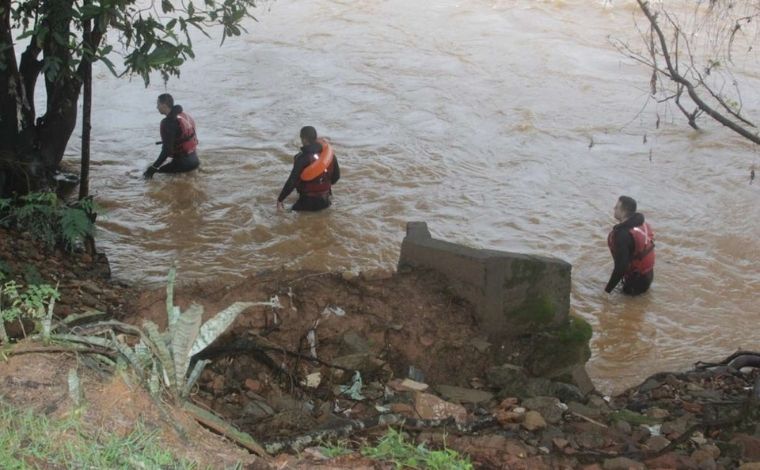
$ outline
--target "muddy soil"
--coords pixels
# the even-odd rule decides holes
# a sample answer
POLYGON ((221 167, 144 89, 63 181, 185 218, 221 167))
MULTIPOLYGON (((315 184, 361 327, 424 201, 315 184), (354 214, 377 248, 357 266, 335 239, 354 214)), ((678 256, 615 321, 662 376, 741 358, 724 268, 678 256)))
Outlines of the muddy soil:
MULTIPOLYGON (((614 399, 582 392, 575 386, 532 377, 528 365, 535 338, 523 338, 506 346, 490 344, 478 331, 470 306, 451 294, 444 281, 433 273, 317 273, 275 271, 253 274, 231 286, 212 282, 184 284, 180 274, 174 302, 184 309, 194 302, 204 306, 206 319, 236 301, 277 301, 280 307, 254 306, 245 311, 222 338, 201 355, 211 361, 190 399, 210 409, 253 436, 273 454, 268 464, 206 429, 178 410, 163 411, 142 388, 86 366, 73 354, 23 354, 0 363, 0 395, 4 400, 56 417, 70 412, 65 373, 77 366, 84 384, 87 420, 110 432, 127 432, 140 420, 160 431, 161 439, 179 454, 217 468, 239 461, 249 468, 393 468, 355 453, 335 459, 325 458, 319 439, 340 440, 351 449, 380 435, 388 422, 404 429, 413 441, 435 447, 446 446, 469 455, 476 468, 534 469, 575 468, 630 468, 757 469, 760 463, 759 370, 751 354, 744 357, 746 366, 732 361, 683 373, 657 375, 614 399)), ((95 308, 121 320, 140 325, 145 319, 166 325, 165 288, 137 289, 108 280, 102 262, 79 255, 45 251, 27 237, 3 231, 0 235, 0 266, 8 276, 26 284, 37 279, 60 286, 62 297, 55 314, 63 316, 95 308)))

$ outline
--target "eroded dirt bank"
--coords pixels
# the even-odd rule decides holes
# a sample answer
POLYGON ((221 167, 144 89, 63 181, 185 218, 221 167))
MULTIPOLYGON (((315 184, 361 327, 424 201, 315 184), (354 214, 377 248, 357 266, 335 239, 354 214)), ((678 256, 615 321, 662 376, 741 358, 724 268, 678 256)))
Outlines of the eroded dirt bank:
MULTIPOLYGON (((235 301, 269 301, 276 297, 278 302, 249 308, 202 357, 212 361, 191 395, 193 401, 212 410, 256 438, 274 457, 266 463, 200 426, 177 409, 166 415, 139 385, 81 365, 88 418, 109 432, 124 432, 140 420, 160 431, 165 444, 200 463, 220 467, 240 460, 252 468, 388 467, 357 454, 327 460, 320 441, 343 441, 350 450, 382 433, 388 423, 405 430, 415 442, 451 448, 468 454, 477 468, 752 468, 760 459, 760 429, 757 418, 758 370, 751 354, 687 373, 659 374, 612 400, 585 392, 577 384, 535 377, 543 362, 536 362, 535 351, 548 351, 542 343, 557 338, 525 337, 505 348, 488 342, 478 330, 469 305, 453 296, 441 278, 431 273, 369 273, 364 275, 271 271, 250 276, 231 286, 212 282, 178 285, 174 302, 184 309, 194 302, 203 305, 207 318, 235 301)), ((3 231, 0 238, 0 259, 8 276, 29 283, 33 274, 61 288, 63 300, 55 311, 61 316, 95 308, 138 326, 144 319, 166 324, 165 289, 142 291, 106 280, 86 257, 47 253, 26 238, 3 231)), ((79 363, 74 354, 19 354, 0 364, 0 395, 8 401, 58 418, 73 409, 67 394, 66 371, 79 363)), ((21 341, 17 348, 32 346, 21 341)))

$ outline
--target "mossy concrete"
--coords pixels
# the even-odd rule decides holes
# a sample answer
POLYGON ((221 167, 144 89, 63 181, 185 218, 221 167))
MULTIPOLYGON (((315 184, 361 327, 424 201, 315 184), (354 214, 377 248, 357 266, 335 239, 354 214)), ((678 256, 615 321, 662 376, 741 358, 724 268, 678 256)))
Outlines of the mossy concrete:
POLYGON ((498 343, 511 337, 545 330, 553 331, 567 327, 570 298, 571 265, 558 258, 473 248, 432 238, 425 222, 409 222, 407 226, 407 233, 402 245, 398 269, 430 269, 445 275, 453 292, 474 305, 481 330, 493 341, 498 343))

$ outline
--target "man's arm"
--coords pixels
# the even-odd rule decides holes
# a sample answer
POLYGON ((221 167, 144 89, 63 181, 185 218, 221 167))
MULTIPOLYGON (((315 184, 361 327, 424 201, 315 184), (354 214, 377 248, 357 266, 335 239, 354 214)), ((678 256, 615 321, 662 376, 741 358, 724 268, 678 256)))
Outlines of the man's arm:
POLYGON ((292 170, 279 195, 277 201, 282 202, 291 194, 295 187, 305 166, 307 159, 301 158, 303 154, 299 153, 294 158, 294 162, 292 170))
POLYGON ((154 163, 146 169, 142 176, 147 179, 152 178, 153 174, 158 171, 160 167, 168 157, 172 156, 174 151, 175 140, 179 132, 179 124, 176 118, 165 118, 162 122, 161 128, 162 148, 158 157, 154 163))
POLYGON ((340 178, 340 170, 338 162, 337 156, 334 155, 333 166, 333 171, 331 177, 331 184, 335 184, 340 178))
POLYGON ((605 292, 610 293, 618 285, 629 266, 631 261, 631 246, 633 241, 627 230, 618 230, 615 234, 615 244, 613 248, 614 269, 605 288, 605 292))

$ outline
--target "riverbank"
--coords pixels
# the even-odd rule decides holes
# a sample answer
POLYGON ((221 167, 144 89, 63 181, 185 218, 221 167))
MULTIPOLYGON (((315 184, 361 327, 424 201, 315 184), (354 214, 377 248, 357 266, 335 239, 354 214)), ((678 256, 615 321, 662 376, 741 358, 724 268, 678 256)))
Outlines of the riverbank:
MULTIPOLYGON (((162 446, 175 455, 217 469, 241 462, 249 468, 389 468, 388 459, 377 461, 361 452, 383 436, 388 425, 404 431, 411 442, 433 448, 449 448, 469 457, 475 468, 758 468, 749 462, 760 462, 760 431, 756 402, 749 401, 759 388, 757 367, 737 368, 738 362, 699 368, 686 373, 658 374, 615 398, 605 398, 574 385, 533 376, 529 359, 535 343, 516 341, 507 353, 511 363, 494 363, 493 346, 479 331, 470 304, 453 294, 441 277, 429 272, 328 273, 272 271, 249 275, 232 286, 211 282, 182 284, 180 272, 174 300, 183 310, 196 301, 211 315, 235 301, 268 301, 277 296, 277 303, 247 310, 203 356, 212 361, 191 394, 191 401, 213 411, 253 437, 271 454, 267 459, 257 457, 199 425, 180 409, 162 407, 127 374, 88 367, 85 359, 72 353, 32 353, 41 346, 22 341, 5 351, 9 359, 0 364, 0 393, 7 404, 59 420, 79 415, 105 434, 126 435, 138 425, 153 430, 162 446), (70 398, 67 372, 73 367, 80 373, 84 399, 78 407, 70 398)), ((147 319, 165 326, 165 289, 139 290, 104 278, 105 271, 86 256, 49 252, 21 234, 1 232, 0 257, 4 271, 22 283, 40 279, 59 286, 62 298, 55 310, 59 317, 94 309, 137 326, 147 319)))

